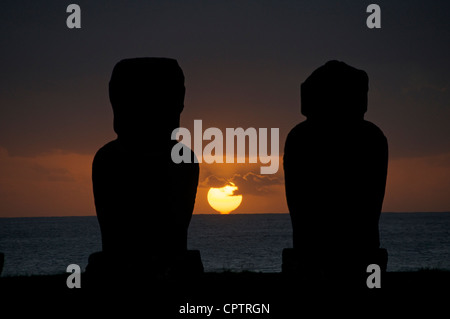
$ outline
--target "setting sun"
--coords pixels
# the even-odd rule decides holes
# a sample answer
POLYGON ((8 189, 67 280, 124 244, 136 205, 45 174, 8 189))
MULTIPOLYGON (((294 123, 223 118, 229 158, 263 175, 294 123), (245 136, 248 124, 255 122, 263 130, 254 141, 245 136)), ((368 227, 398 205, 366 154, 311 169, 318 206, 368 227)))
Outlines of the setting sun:
POLYGON ((208 192, 207 199, 212 208, 216 210, 222 214, 228 214, 232 211, 239 207, 242 201, 242 195, 232 195, 238 188, 234 183, 230 183, 222 188, 215 188, 211 187, 208 192))

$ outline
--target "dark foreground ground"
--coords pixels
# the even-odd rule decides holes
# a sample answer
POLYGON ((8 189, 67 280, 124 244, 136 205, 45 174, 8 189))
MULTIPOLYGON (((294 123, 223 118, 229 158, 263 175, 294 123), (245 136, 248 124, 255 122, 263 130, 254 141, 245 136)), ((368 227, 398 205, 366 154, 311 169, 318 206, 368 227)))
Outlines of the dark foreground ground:
POLYGON ((5 312, 10 310, 18 314, 24 312, 34 315, 56 313, 62 316, 69 315, 106 318, 113 315, 118 318, 248 318, 314 318, 342 314, 361 318, 386 315, 391 319, 395 314, 402 318, 407 314, 416 314, 425 312, 426 318, 438 318, 443 309, 447 315, 450 302, 450 271, 426 270, 425 271, 388 273, 383 274, 380 289, 369 289, 364 285, 352 285, 341 279, 331 280, 320 280, 313 278, 297 278, 279 273, 235 273, 231 272, 217 273, 208 273, 188 278, 155 278, 145 272, 139 275, 126 276, 133 279, 121 281, 118 276, 109 276, 105 282, 94 281, 83 273, 81 277, 81 288, 68 289, 66 282, 69 274, 47 276, 9 277, 0 278, 0 309, 5 312), (213 310, 208 313, 206 306, 213 310))

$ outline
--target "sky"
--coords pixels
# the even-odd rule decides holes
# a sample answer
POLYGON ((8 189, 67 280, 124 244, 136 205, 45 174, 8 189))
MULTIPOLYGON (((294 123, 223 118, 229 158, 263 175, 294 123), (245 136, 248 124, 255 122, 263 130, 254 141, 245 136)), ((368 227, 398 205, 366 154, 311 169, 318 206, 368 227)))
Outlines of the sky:
MULTIPOLYGON (((317 68, 330 60, 339 60, 367 72, 369 76, 369 105, 365 118, 380 127, 388 139, 390 153, 384 212, 450 211, 450 41, 450 2, 444 1, 375 1, 381 7, 381 29, 369 29, 366 25, 368 2, 360 1, 117 1, 75 1, 81 7, 81 29, 68 29, 66 8, 73 1, 7 1, 2 2, 0 13, 0 211, 0 217, 95 215, 91 179, 91 167, 94 154, 103 145, 116 138, 112 125, 113 116, 108 96, 108 82, 114 65, 121 59, 148 56, 176 58, 185 74, 186 97, 180 125, 192 130, 195 119, 202 119, 203 127, 232 128, 279 128, 279 151, 282 158, 285 139, 290 129, 305 119, 300 112, 300 84, 317 68)), ((242 204, 232 213, 287 213, 281 157, 277 174, 261 176, 258 164, 201 164, 199 185, 194 213, 217 213, 207 204, 206 195, 210 187, 218 187, 230 182, 235 183, 243 197, 242 204)))

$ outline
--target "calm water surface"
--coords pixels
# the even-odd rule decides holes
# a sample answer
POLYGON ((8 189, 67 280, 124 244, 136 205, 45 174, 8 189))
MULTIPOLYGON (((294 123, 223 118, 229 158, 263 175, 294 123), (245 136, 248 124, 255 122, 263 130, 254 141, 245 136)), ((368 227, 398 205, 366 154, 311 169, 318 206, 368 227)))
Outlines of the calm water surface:
MULTIPOLYGON (((251 215, 194 215, 189 230, 189 248, 200 250, 205 271, 221 271, 225 270, 238 271, 246 270, 265 272, 279 272, 281 268, 281 253, 283 248, 292 247, 292 233, 289 214, 253 214, 251 215)), ((42 274, 53 274, 65 272, 67 265, 74 263, 79 264, 84 270, 90 253, 101 250, 100 233, 96 217, 54 217, 50 218, 0 218, 0 251, 5 252, 5 264, 2 276, 42 274)), ((383 213, 380 222, 381 242, 383 247, 388 249, 389 256, 388 271, 406 271, 424 268, 438 268, 450 270, 450 213, 383 213)))

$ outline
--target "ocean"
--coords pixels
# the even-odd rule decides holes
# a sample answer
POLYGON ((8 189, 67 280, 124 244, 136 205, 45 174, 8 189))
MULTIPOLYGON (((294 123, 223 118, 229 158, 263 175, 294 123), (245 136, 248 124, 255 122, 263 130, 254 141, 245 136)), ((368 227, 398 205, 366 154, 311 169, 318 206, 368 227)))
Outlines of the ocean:
MULTIPOLYGON (((236 271, 281 272, 281 256, 283 248, 292 247, 292 232, 289 214, 232 214, 230 215, 194 215, 190 225, 188 243, 189 249, 199 249, 206 272, 236 271)), ((88 256, 92 253, 101 250, 100 232, 96 217, 43 217, 41 218, 0 218, 0 252, 5 253, 5 263, 2 276, 60 274, 64 272, 69 264, 79 264, 83 270, 87 264, 88 256)), ((381 246, 387 249, 389 254, 388 271, 413 271, 424 268, 450 270, 450 213, 383 213, 380 220, 381 246)))

